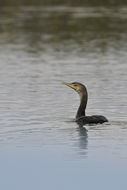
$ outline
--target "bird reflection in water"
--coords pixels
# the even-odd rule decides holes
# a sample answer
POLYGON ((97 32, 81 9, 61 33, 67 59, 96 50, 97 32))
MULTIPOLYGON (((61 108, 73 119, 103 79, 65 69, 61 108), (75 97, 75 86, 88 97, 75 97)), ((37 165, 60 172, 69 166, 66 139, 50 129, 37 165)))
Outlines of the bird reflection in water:
POLYGON ((80 125, 77 129, 78 135, 79 133, 79 137, 78 146, 80 155, 85 156, 87 155, 88 139, 88 135, 87 132, 88 132, 86 128, 80 125))

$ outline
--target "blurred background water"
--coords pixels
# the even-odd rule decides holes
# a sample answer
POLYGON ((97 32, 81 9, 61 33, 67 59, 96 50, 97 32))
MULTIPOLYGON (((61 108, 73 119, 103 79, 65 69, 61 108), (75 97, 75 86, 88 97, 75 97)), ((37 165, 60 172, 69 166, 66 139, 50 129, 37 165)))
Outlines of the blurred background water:
POLYGON ((105 6, 106 2, 97 1, 92 4, 86 1, 77 3, 74 1, 68 3, 64 1, 52 3, 48 1, 42 3, 33 1, 31 3, 25 2, 5 1, 0 3, 0 111, 0 168, 1 188, 5 190, 36 189, 90 189, 127 189, 127 184, 126 180, 127 172, 127 97, 127 52, 127 7, 118 1, 113 1, 105 6), (101 125, 85 126, 89 130, 80 129, 74 121, 73 122, 79 103, 79 97, 74 91, 61 84, 62 81, 71 82, 77 81, 85 84, 88 89, 89 99, 87 109, 87 115, 98 114, 104 115, 109 119, 109 123, 101 125))

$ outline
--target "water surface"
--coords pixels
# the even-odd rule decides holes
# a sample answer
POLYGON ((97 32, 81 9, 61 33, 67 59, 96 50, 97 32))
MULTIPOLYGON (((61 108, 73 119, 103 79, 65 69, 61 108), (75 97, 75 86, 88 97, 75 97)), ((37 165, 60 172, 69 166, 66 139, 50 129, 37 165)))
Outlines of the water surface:
POLYGON ((127 110, 127 77, 126 73, 127 69, 127 8, 123 7, 118 8, 92 7, 82 8, 84 7, 43 7, 21 6, 19 7, 1 7, 0 10, 0 113, 0 150, 1 154, 0 161, 1 170, 0 174, 1 180, 1 185, 5 190, 16 189, 83 189, 86 187, 90 189, 126 189, 127 185, 126 178, 127 172, 127 120, 126 116, 127 110), (79 128, 73 120, 75 116, 79 102, 79 97, 74 91, 61 84, 62 81, 70 82, 77 81, 86 84, 88 90, 89 98, 87 109, 87 115, 98 114, 103 114, 109 119, 109 123, 100 125, 86 126, 88 132, 83 128, 79 128))

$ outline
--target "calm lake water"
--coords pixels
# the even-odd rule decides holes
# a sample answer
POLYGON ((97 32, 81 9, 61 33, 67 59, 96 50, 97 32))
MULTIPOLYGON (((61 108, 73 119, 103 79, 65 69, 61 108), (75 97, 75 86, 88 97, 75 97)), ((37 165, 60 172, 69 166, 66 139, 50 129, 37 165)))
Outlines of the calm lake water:
POLYGON ((27 190, 57 189, 66 190, 89 189, 106 190, 108 189, 123 190, 127 188, 127 89, 127 7, 114 8, 94 7, 40 7, 21 7, 1 7, 0 10, 0 154, 0 185, 3 190, 18 190, 22 189, 27 190), (76 81, 84 83, 88 89, 89 99, 87 109, 87 115, 98 114, 104 115, 109 119, 109 123, 100 125, 86 126, 88 132, 83 128, 79 128, 74 121, 74 119, 79 103, 79 97, 73 90, 61 84, 62 81, 68 82, 72 82, 76 81))

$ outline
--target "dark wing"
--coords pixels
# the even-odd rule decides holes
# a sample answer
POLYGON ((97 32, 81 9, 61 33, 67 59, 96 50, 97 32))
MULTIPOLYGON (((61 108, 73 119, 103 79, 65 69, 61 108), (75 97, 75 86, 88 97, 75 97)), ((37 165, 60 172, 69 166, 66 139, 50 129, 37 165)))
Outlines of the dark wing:
POLYGON ((81 125, 90 124, 99 124, 100 123, 101 124, 105 122, 108 122, 107 118, 103 116, 99 115, 95 115, 91 116, 84 116, 77 119, 76 122, 81 125))

